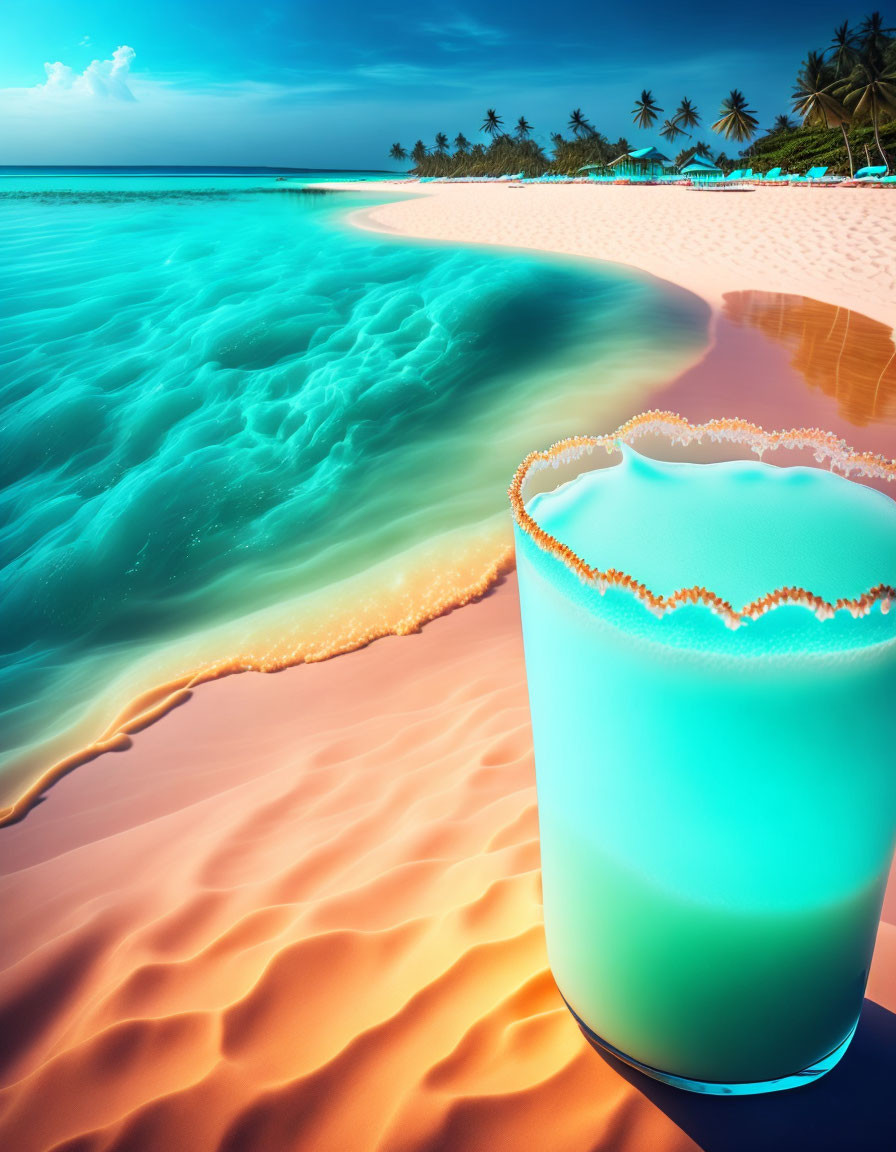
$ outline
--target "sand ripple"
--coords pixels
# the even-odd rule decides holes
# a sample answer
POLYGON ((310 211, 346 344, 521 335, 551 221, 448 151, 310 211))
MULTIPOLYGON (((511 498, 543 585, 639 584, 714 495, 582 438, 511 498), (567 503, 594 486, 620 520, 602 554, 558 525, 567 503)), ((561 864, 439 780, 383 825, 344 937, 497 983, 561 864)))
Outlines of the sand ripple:
MULTIPOLYGON (((417 635, 380 641, 358 654, 269 676, 242 676, 199 687, 187 704, 136 737, 129 751, 97 760, 60 782, 48 802, 2 833, 4 930, 0 958, 0 1147, 18 1152, 368 1152, 515 1150, 669 1152, 732 1146, 703 1140, 700 1129, 587 1048, 563 1005, 548 971, 543 939, 534 779, 513 579, 481 603, 433 623, 417 635)), ((896 930, 885 924, 871 983, 874 996, 893 1007, 896 930)), ((882 1044, 893 1038, 885 1019, 882 1044)))
POLYGON ((583 1045, 552 983, 544 954, 533 768, 514 600, 505 589, 488 604, 498 628, 491 641, 515 660, 470 661, 470 647, 484 645, 477 614, 458 614, 417 636, 377 644, 357 658, 261 677, 202 686, 188 705, 137 737, 131 751, 84 768, 58 785, 53 801, 4 834, 3 905, 9 910, 0 984, 5 1089, 0 1097, 0 1144, 19 1152, 130 1149, 369 1149, 523 1147, 532 1128, 555 1133, 551 1148, 583 1149, 614 1126, 663 1150, 692 1145, 649 1104, 630 1117, 630 1089, 583 1045), (581 1101, 560 1123, 558 1103, 581 1101))

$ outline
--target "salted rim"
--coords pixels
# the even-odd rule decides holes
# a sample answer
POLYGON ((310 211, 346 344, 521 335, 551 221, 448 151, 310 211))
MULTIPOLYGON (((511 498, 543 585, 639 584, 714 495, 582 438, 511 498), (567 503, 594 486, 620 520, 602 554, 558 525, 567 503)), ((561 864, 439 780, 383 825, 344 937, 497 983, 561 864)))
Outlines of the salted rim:
POLYGON ((886 614, 896 593, 894 586, 879 584, 857 598, 842 598, 832 602, 798 586, 779 587, 736 610, 733 605, 702 585, 679 589, 667 597, 659 595, 627 573, 613 568, 602 570, 588 564, 582 557, 538 525, 526 509, 521 489, 530 474, 578 459, 602 446, 610 455, 621 441, 630 444, 640 436, 652 433, 667 436, 671 442, 684 445, 707 438, 717 443, 726 441, 746 445, 761 458, 765 452, 781 448, 813 450, 818 464, 828 458, 831 468, 848 478, 851 473, 892 482, 896 479, 896 462, 877 454, 857 452, 834 434, 816 428, 768 431, 753 423, 736 418, 719 419, 694 425, 677 413, 653 410, 634 416, 610 435, 594 437, 578 436, 559 441, 546 450, 531 452, 517 468, 508 492, 515 521, 539 548, 561 561, 585 584, 597 588, 603 596, 608 587, 624 588, 659 618, 686 604, 703 604, 722 618, 729 628, 738 628, 784 604, 799 604, 813 611, 820 620, 832 619, 836 611, 846 609, 856 618, 867 615, 878 601, 886 614))

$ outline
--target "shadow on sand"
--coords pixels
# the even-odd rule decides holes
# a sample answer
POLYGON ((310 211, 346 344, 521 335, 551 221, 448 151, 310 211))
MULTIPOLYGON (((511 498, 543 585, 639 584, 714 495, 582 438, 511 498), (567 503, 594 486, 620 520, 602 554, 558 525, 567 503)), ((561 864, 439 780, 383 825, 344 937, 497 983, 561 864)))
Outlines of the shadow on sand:
POLYGON ((747 1097, 720 1097, 702 1096, 675 1089, 647 1077, 601 1050, 600 1056, 668 1116, 706 1152, 847 1152, 890 1152, 894 1147, 894 1119, 896 1115, 896 1015, 866 998, 856 1035, 840 1063, 828 1075, 805 1087, 777 1093, 747 1097))

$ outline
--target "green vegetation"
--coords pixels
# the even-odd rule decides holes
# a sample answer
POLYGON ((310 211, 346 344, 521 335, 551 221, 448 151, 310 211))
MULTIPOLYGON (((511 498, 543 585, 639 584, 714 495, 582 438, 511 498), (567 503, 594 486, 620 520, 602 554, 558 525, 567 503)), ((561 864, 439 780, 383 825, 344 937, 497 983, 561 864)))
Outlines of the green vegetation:
MULTIPOLYGON (((791 105, 798 127, 786 112, 778 115, 770 129, 756 138, 759 123, 744 94, 735 88, 723 100, 711 130, 727 141, 746 146, 740 154, 758 172, 779 166, 788 171, 801 171, 820 164, 844 175, 869 164, 891 164, 891 156, 896 155, 896 29, 886 27, 880 12, 874 12, 855 29, 846 22, 836 28, 828 48, 810 52, 799 68, 791 105)), ((488 109, 479 130, 487 142, 471 144, 461 132, 455 136, 453 153, 445 133, 436 133, 431 149, 419 139, 409 153, 399 142, 391 145, 390 158, 402 162, 410 156, 414 175, 430 177, 522 175, 534 177, 547 173, 574 175, 587 166, 610 173, 610 163, 633 149, 625 138, 612 142, 594 127, 580 107, 570 113, 566 135, 552 132, 548 150, 533 137, 534 128, 524 115, 519 117, 512 132, 503 131, 503 119, 495 109, 488 109)), ((658 132, 670 145, 700 125, 700 112, 684 97, 673 115, 661 122, 658 132)), ((633 123, 641 130, 653 129, 663 111, 650 90, 643 89, 631 112, 633 123)), ((721 152, 714 156, 708 143, 688 144, 674 159, 679 168, 696 154, 711 157, 724 172, 740 164, 721 152)))
POLYGON ((874 12, 855 30, 846 22, 837 27, 827 50, 810 52, 800 68, 793 96, 793 110, 803 123, 800 129, 785 127, 780 116, 772 130, 750 146, 746 153, 764 167, 779 165, 792 170, 822 164, 839 173, 852 175, 858 167, 882 164, 889 168, 896 141, 896 30, 885 27, 880 13, 874 12))
MULTIPOLYGON (((756 172, 779 166, 786 171, 804 172, 812 166, 825 165, 835 172, 845 175, 850 172, 849 155, 840 132, 821 127, 805 127, 789 131, 770 133, 754 143, 747 152, 747 158, 756 172)), ((854 160, 854 169, 884 163, 876 153, 875 134, 871 126, 849 129, 848 139, 854 160)), ((880 125, 879 134, 884 150, 891 156, 896 155, 896 122, 880 125)))
MULTIPOLYGON (((840 78, 835 66, 825 62, 824 54, 814 51, 809 53, 797 78, 797 86, 793 94, 794 111, 799 115, 805 127, 840 128, 849 166, 850 175, 854 174, 853 154, 847 131, 851 116, 838 95, 840 78)), ((784 118, 778 116, 770 136, 790 132, 792 127, 783 123, 784 118)), ((848 25, 843 25, 843 36, 849 36, 848 25)))

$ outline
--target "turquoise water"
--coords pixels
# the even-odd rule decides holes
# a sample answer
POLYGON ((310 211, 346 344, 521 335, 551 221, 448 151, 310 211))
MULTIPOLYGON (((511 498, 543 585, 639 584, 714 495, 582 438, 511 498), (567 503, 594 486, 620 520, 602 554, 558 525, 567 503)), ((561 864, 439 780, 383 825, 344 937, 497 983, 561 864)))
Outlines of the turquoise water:
POLYGON ((603 423, 601 406, 667 374, 693 355, 705 336, 706 310, 690 297, 662 292, 654 282, 610 269, 506 253, 402 242, 351 227, 347 214, 385 197, 314 191, 265 176, 0 177, 0 503, 3 774, 11 789, 52 754, 71 751, 69 736, 89 711, 93 724, 107 723, 125 700, 116 686, 131 666, 164 647, 169 675, 179 643, 214 630, 406 557, 425 541, 489 527, 506 534, 505 489, 516 461, 530 445, 603 423), (103 710, 89 709, 98 697, 112 693, 103 710))
MULTIPOLYGON (((536 764, 547 942, 552 970, 568 1003, 597 1035, 645 1065, 688 1080, 737 1084, 766 1083, 814 1066, 851 1034, 861 1007, 896 834, 896 797, 891 718, 896 676, 896 619, 879 608, 856 620, 847 611, 825 621, 803 606, 780 608, 734 631, 705 607, 687 607, 658 620, 627 591, 592 592, 518 530, 517 559, 536 764)), ((528 501, 535 522, 592 564, 622 569, 662 593, 701 583, 740 604, 782 585, 803 584, 830 598, 857 596, 880 582, 896 585, 896 504, 883 494, 820 469, 780 468, 752 461, 703 465, 650 462, 628 450, 622 464, 589 473, 528 501)))

